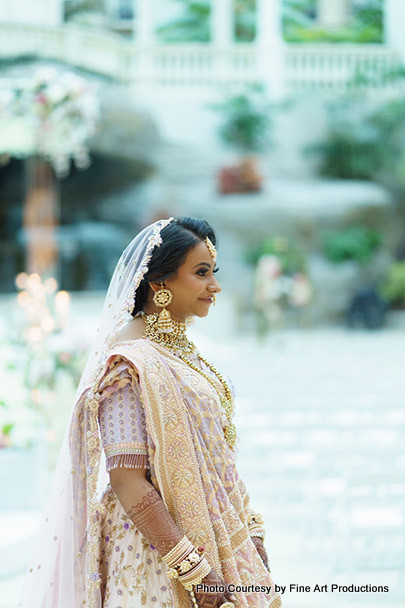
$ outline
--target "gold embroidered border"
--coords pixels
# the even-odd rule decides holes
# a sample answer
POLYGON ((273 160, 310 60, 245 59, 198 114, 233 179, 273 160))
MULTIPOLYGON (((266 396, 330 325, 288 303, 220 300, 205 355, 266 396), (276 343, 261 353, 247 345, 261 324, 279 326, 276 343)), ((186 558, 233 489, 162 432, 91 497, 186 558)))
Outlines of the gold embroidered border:
POLYGON ((147 444, 143 443, 136 444, 132 442, 123 442, 115 444, 110 444, 104 448, 106 458, 120 454, 135 454, 148 455, 148 448, 147 444))

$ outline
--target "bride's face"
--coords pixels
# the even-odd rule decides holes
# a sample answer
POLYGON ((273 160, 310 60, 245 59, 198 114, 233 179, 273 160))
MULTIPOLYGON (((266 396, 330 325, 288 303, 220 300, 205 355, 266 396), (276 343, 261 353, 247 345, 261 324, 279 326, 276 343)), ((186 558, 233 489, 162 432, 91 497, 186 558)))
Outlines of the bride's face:
MULTIPOLYGON (((214 274, 215 264, 205 242, 201 241, 189 251, 184 262, 179 268, 175 277, 164 281, 164 286, 170 289, 173 294, 172 302, 166 307, 170 312, 173 319, 180 321, 185 321, 185 319, 192 316, 206 317, 212 304, 213 295, 221 291, 221 288, 214 274)), ((154 289, 161 287, 154 285, 154 289)))

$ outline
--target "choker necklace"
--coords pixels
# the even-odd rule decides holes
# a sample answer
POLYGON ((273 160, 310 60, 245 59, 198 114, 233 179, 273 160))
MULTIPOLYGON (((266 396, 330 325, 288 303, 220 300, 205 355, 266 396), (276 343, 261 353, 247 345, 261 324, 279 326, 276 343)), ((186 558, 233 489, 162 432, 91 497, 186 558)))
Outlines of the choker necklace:
POLYGON ((159 333, 156 328, 158 317, 158 313, 146 314, 143 310, 139 314, 145 320, 146 326, 144 337, 164 346, 170 350, 182 360, 206 379, 214 388, 217 392, 223 409, 228 422, 224 430, 225 439, 230 447, 234 449, 236 438, 236 428, 232 421, 234 410, 232 393, 230 387, 221 373, 204 357, 199 353, 197 348, 193 342, 189 340, 186 334, 186 323, 172 320, 174 328, 173 332, 167 333, 159 333), (211 370, 221 383, 224 389, 225 397, 219 392, 217 387, 213 380, 198 366, 192 362, 188 357, 193 354, 197 355, 200 360, 211 370))
POLYGON ((169 333, 159 333, 157 329, 157 324, 159 313, 146 314, 143 310, 139 313, 145 321, 146 327, 144 336, 152 340, 153 341, 163 345, 173 351, 187 355, 196 350, 195 346, 188 338, 186 334, 186 323, 178 321, 172 319, 173 331, 169 333))

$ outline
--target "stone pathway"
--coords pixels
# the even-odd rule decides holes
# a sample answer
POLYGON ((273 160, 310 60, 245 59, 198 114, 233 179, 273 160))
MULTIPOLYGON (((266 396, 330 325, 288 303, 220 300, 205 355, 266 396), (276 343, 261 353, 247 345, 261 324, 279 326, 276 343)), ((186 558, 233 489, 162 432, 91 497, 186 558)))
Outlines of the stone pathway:
MULTIPOLYGON (((235 335, 230 307, 223 299, 207 318, 190 328, 190 333, 201 349, 234 383, 237 396, 236 422, 239 432, 238 469, 250 492, 252 506, 263 514, 268 532, 267 544, 273 577, 276 583, 287 588, 283 596, 285 606, 291 608, 359 608, 403 606, 405 601, 405 497, 403 473, 405 460, 405 449, 402 437, 405 430, 405 376, 402 371, 405 354, 404 326, 402 322, 379 332, 349 331, 338 327, 302 330, 287 330, 271 335, 262 343, 250 335, 235 335), (332 583, 343 585, 389 585, 388 593, 356 592, 331 592, 332 583), (311 586, 311 591, 289 591, 289 585, 311 586), (313 591, 316 584, 329 586, 321 592, 313 591)), ((22 580, 21 572, 10 578, 0 578, 0 608, 16 608, 22 580)), ((94 315, 94 299, 88 302, 82 297, 74 312, 83 323, 94 315)), ((27 544, 35 513, 27 513, 25 519, 20 519, 27 529, 27 544)))
POLYGON ((239 470, 250 492, 252 505, 264 514, 268 530, 268 545, 274 580, 281 585, 328 585, 329 592, 289 593, 286 603, 290 608, 321 605, 333 606, 368 605, 398 605, 405 600, 405 479, 404 475, 405 449, 402 439, 405 427, 403 358, 405 354, 404 331, 393 328, 376 333, 360 331, 352 332, 339 328, 325 328, 316 330, 288 330, 272 335, 260 346, 254 338, 241 338, 218 345, 213 336, 205 339, 205 350, 235 382, 238 398, 237 425, 240 430, 239 470), (331 583, 343 585, 358 584, 389 585, 389 593, 345 593, 340 596, 330 590, 331 583))

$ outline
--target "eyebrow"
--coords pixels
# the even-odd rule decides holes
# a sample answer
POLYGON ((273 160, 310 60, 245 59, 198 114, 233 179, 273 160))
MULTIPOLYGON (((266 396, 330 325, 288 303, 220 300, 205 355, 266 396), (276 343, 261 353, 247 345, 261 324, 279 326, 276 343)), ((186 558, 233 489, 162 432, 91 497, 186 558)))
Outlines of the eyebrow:
POLYGON ((196 268, 198 266, 204 265, 208 267, 209 268, 211 268, 211 264, 210 264, 206 262, 200 262, 200 263, 194 266, 193 268, 196 268))

